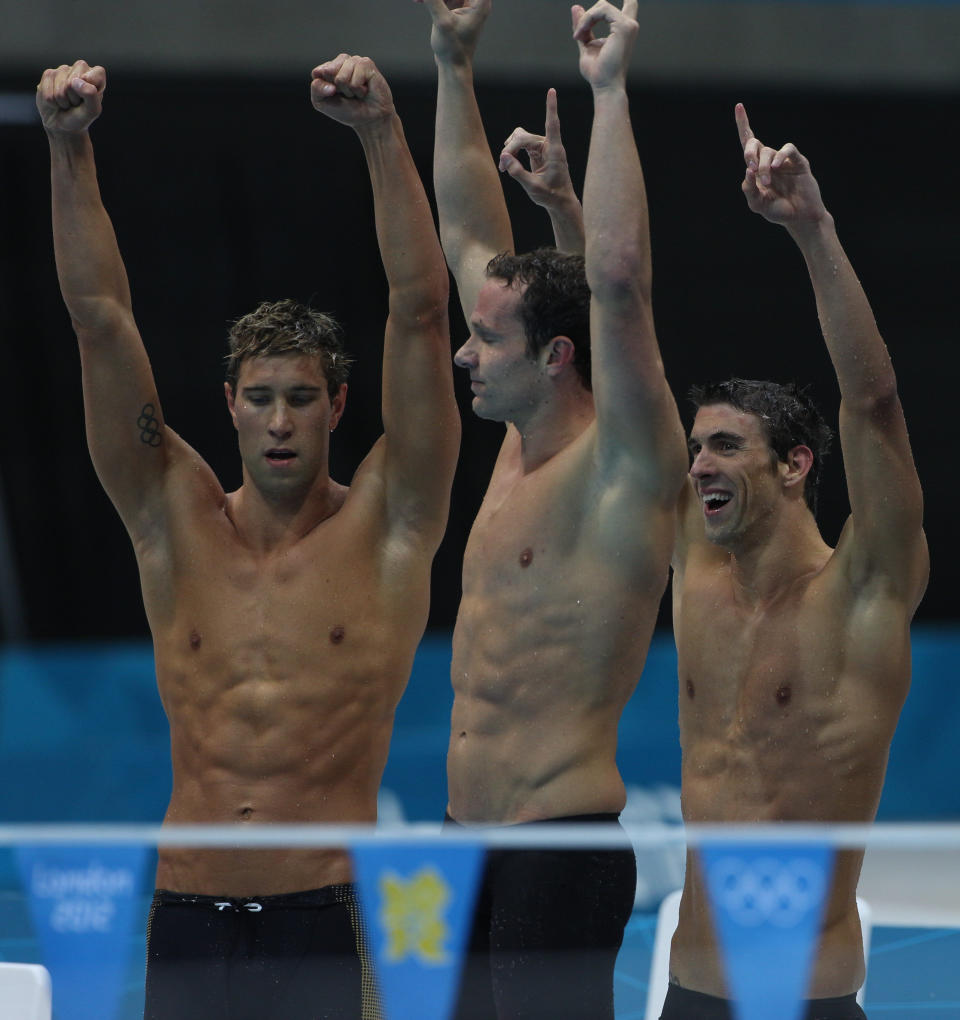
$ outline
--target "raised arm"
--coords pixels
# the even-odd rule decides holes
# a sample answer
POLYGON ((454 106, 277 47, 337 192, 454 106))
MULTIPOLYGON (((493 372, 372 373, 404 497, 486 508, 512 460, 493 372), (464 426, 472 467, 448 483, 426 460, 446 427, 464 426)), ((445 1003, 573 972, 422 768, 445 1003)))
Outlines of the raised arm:
POLYGON ((314 69, 311 93, 313 105, 324 114, 355 129, 365 152, 373 192, 377 237, 389 287, 389 313, 385 334, 383 384, 383 418, 385 431, 388 512, 396 525, 427 534, 438 545, 446 524, 450 491, 459 448, 460 420, 454 396, 448 322, 448 276, 428 201, 413 161, 387 83, 370 58, 343 55, 314 69))
POLYGON ((51 161, 52 215, 56 263, 61 290, 78 340, 81 359, 87 438, 92 459, 100 480, 133 537, 140 536, 149 525, 149 513, 163 477, 169 443, 149 362, 134 320, 127 278, 111 222, 101 201, 89 128, 101 111, 106 82, 105 69, 81 61, 45 71, 37 89, 37 105, 48 138, 51 161))
POLYGON ((583 197, 586 272, 591 291, 591 346, 600 464, 615 473, 627 467, 653 496, 676 499, 685 475, 687 459, 682 427, 673 397, 666 383, 654 328, 651 300, 651 258, 645 186, 631 125, 626 90, 626 72, 637 31, 637 0, 624 0, 623 10, 604 0, 587 10, 573 6, 574 34, 580 49, 580 71, 591 86, 594 99, 594 115, 583 197), (595 36, 594 27, 604 21, 610 30, 604 38, 595 36))
POLYGON ((743 189, 749 208, 771 222, 784 226, 803 254, 813 286, 821 327, 841 392, 840 433, 852 518, 840 543, 850 542, 853 582, 862 585, 882 576, 913 609, 921 596, 927 580, 928 556, 922 529, 922 493, 912 455, 893 367, 864 291, 838 239, 832 216, 826 209, 808 161, 792 143, 775 150, 760 143, 751 130, 744 107, 738 103, 735 114, 746 166, 743 189))
POLYGON ((485 277, 485 266, 496 253, 513 250, 512 231, 494 157, 489 149, 474 91, 473 57, 482 27, 489 13, 492 0, 424 0, 432 19, 431 41, 438 72, 438 88, 434 158, 434 182, 443 252, 455 278, 465 318, 469 321, 485 277))
POLYGON ((499 161, 499 169, 518 181, 532 202, 546 210, 550 217, 557 249, 565 253, 582 255, 584 251, 584 233, 582 208, 574 189, 569 170, 566 153, 561 137, 556 90, 552 88, 547 93, 546 105, 545 134, 538 135, 518 126, 506 139, 499 161), (528 170, 517 156, 522 152, 526 153, 529 163, 528 170))

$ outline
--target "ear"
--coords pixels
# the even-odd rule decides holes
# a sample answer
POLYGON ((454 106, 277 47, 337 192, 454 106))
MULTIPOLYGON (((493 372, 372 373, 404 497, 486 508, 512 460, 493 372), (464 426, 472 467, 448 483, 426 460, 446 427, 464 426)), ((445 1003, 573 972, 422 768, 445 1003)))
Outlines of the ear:
POLYGON ((814 456, 810 448, 804 445, 799 445, 788 451, 786 463, 782 466, 782 476, 785 487, 799 486, 802 493, 803 482, 813 465, 814 456))
POLYGON ((341 418, 344 412, 347 392, 347 383, 342 383, 336 395, 331 399, 331 414, 329 428, 331 432, 335 429, 341 418))
POLYGON ((229 412, 235 429, 237 428, 237 421, 235 409, 235 396, 232 388, 229 382, 225 381, 224 384, 224 392, 229 412))
POLYGON ((568 365, 572 365, 575 355, 575 348, 573 343, 567 336, 555 336, 543 349, 546 354, 545 367, 549 376, 554 377, 559 376, 568 365))

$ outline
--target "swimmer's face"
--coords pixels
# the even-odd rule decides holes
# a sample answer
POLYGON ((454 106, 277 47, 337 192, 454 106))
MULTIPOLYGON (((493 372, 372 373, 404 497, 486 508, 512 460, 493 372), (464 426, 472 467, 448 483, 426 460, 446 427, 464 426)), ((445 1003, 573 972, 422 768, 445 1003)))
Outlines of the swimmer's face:
POLYGON ((479 417, 491 420, 516 422, 521 421, 534 409, 546 389, 547 377, 539 360, 529 357, 525 331, 519 316, 520 291, 495 278, 486 281, 479 294, 470 322, 471 334, 468 340, 456 353, 454 359, 456 365, 469 371, 473 395, 472 408, 479 417))
POLYGON ((342 385, 335 398, 330 398, 320 358, 314 355, 285 354, 247 358, 240 367, 235 393, 227 383, 225 389, 229 409, 236 430, 245 476, 266 494, 281 497, 302 494, 321 476, 326 479, 328 466, 329 436, 343 414, 347 384, 342 385))
POLYGON ((764 533, 775 524, 782 498, 781 473, 779 465, 757 416, 739 410, 727 404, 703 406, 698 410, 689 439, 692 462, 689 472, 701 503, 706 535, 710 541, 727 548, 737 545, 742 539, 764 533))

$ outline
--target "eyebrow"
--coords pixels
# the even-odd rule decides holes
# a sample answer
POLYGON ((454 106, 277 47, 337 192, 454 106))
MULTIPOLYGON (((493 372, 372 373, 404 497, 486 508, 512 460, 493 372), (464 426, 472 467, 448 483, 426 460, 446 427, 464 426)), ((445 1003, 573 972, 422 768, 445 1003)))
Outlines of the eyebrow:
MULTIPOLYGON (((744 443, 745 437, 739 434, 720 430, 709 434, 706 438, 705 442, 712 442, 723 441, 732 442, 738 445, 744 443)), ((688 447, 695 445, 703 445, 699 439, 691 435, 688 440, 688 447)))
POLYGON ((494 330, 485 325, 481 322, 472 319, 469 324, 472 331, 485 337, 496 337, 500 335, 494 330))
POLYGON ((284 390, 288 392, 301 393, 314 393, 322 391, 323 387, 309 384, 299 384, 289 387, 275 387, 268 384, 254 384, 242 386, 242 392, 251 394, 272 392, 276 389, 284 390))

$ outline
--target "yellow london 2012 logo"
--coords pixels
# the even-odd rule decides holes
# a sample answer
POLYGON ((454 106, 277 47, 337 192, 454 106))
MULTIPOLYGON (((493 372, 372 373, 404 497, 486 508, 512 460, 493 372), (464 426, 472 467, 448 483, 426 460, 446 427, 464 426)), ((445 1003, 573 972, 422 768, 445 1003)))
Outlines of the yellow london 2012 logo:
POLYGON ((450 957, 446 944, 450 936, 450 930, 443 914, 452 897, 451 887, 440 872, 428 865, 406 879, 394 872, 386 870, 381 873, 379 884, 383 900, 380 919, 388 938, 385 954, 387 960, 396 963, 412 956, 427 964, 441 965, 449 962, 450 957))

